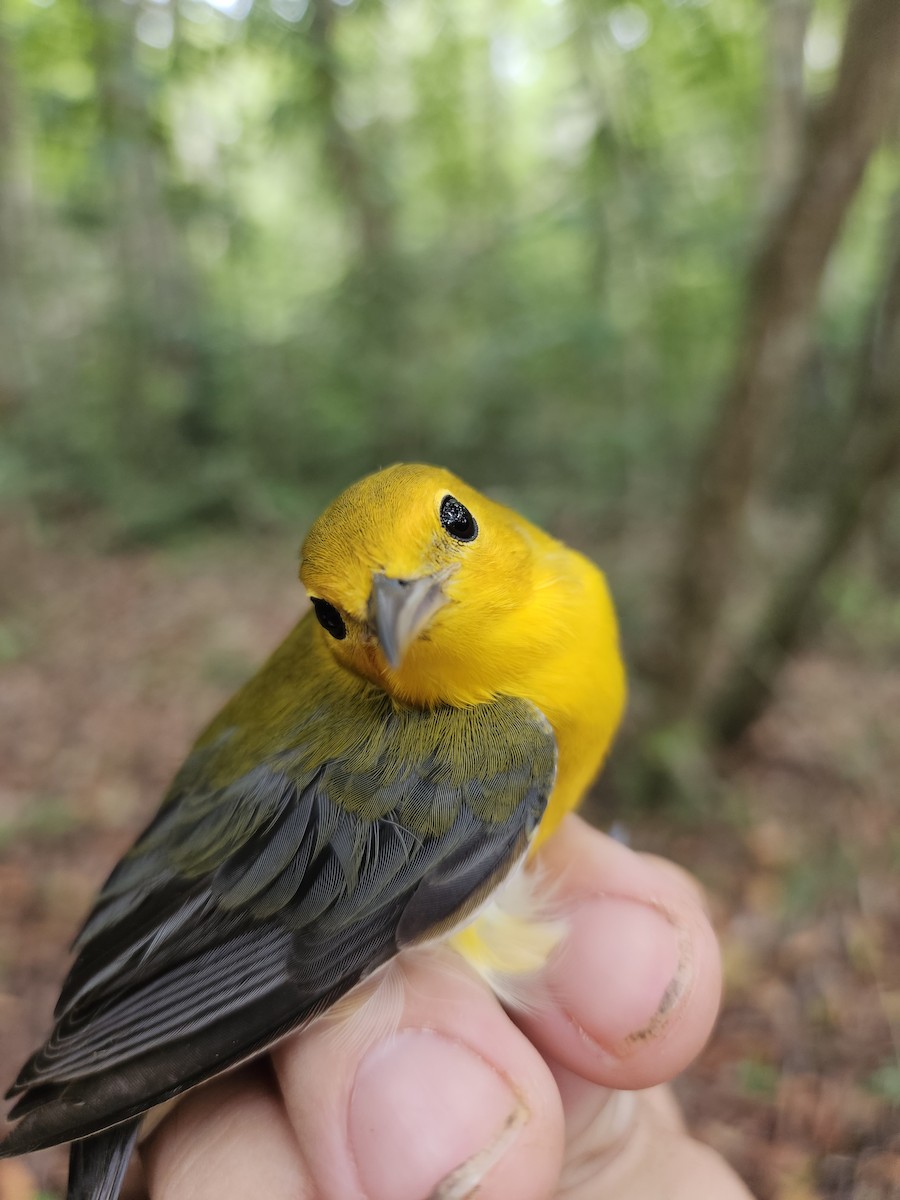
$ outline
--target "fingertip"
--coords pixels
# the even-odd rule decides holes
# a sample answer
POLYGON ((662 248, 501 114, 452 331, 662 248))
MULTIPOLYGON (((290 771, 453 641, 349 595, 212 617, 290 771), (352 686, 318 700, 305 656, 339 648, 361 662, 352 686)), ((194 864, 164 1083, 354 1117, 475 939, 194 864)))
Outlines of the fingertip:
POLYGON ((718 944, 698 892, 687 876, 662 861, 639 855, 587 826, 577 818, 569 818, 541 854, 542 865, 556 882, 558 904, 567 917, 568 933, 549 963, 543 980, 548 999, 542 1010, 517 1017, 518 1023, 547 1056, 596 1083, 615 1088, 645 1088, 672 1078, 697 1055, 711 1032, 719 1004, 722 980, 718 944))
POLYGON ((470 1046, 443 1032, 414 1027, 404 1029, 371 1050, 357 1068, 349 1103, 348 1143, 367 1200, 413 1200, 433 1194, 439 1183, 456 1175, 460 1181, 467 1174, 475 1187, 515 1141, 528 1113, 508 1078, 470 1046))
POLYGON ((313 1028, 279 1047, 274 1058, 286 1108, 323 1200, 345 1200, 349 1196, 364 1196, 368 1200, 421 1200, 433 1194, 452 1200, 478 1190, 479 1200, 504 1200, 512 1194, 523 1200, 543 1200, 553 1194, 563 1158, 564 1122, 559 1094, 548 1066, 481 983, 457 967, 448 967, 444 955, 412 954, 402 965, 404 1004, 397 1031, 368 1041, 355 1037, 336 1042, 326 1029, 313 1028), (309 1104, 307 1080, 320 1081, 315 1104, 309 1104))

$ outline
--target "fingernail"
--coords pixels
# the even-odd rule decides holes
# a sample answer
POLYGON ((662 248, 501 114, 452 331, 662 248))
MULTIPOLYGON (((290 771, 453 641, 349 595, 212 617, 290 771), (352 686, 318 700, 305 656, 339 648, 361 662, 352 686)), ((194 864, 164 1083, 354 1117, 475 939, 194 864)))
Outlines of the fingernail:
POLYGON ((371 1051, 363 1060, 356 1075, 349 1108, 349 1142, 366 1200, 425 1200, 432 1196, 461 1197, 471 1193, 499 1156, 483 1153, 496 1144, 505 1154, 521 1104, 504 1077, 470 1047, 429 1030, 405 1029, 371 1051), (471 1162, 464 1191, 452 1181, 461 1178, 460 1167, 471 1162))
POLYGON ((690 975, 690 938, 661 911, 648 904, 607 895, 581 904, 572 916, 561 957, 559 1001, 570 1018, 586 1036, 617 1057, 626 1056, 630 1049, 660 1031, 684 991, 690 975))

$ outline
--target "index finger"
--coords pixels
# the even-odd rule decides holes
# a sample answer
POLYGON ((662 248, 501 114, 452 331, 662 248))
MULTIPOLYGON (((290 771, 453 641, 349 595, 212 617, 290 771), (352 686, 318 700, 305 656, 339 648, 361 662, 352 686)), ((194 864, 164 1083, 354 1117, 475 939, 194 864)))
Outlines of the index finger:
POLYGON ((565 935, 552 956, 543 977, 544 997, 537 1009, 516 1015, 515 1020, 544 1055, 592 1082, 615 1088, 645 1088, 671 1079, 700 1052, 712 1029, 721 996, 721 975, 718 945, 697 884, 672 864, 633 852, 571 815, 538 854, 538 866, 546 875, 555 905, 565 919, 565 935))

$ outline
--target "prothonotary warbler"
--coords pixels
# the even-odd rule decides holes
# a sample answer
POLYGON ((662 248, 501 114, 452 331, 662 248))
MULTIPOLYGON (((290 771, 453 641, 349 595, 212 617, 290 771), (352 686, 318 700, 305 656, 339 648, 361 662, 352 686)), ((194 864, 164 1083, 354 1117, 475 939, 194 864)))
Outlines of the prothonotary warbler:
POLYGON ((13 1086, 15 1127, 0 1147, 4 1157, 71 1140, 69 1200, 115 1200, 143 1115, 150 1109, 254 1054, 307 1023, 403 950, 446 937, 490 980, 537 965, 548 947, 521 916, 502 924, 506 939, 483 934, 502 903, 506 878, 579 801, 600 767, 622 713, 625 688, 614 613, 603 575, 589 560, 442 469, 397 464, 346 489, 314 524, 303 545, 300 575, 313 605, 260 671, 231 699, 196 743, 151 823, 111 873, 75 942, 76 958, 62 989, 50 1038, 26 1063, 13 1086))

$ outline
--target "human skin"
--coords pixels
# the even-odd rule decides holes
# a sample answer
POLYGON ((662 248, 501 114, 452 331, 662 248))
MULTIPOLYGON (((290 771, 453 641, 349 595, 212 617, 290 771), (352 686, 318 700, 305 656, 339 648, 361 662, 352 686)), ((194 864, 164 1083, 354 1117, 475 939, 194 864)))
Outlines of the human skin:
POLYGON ((142 1144, 146 1188, 153 1200, 239 1200, 252 1195, 274 1200, 484 1200, 673 1200, 704 1195, 720 1200, 747 1200, 749 1193, 720 1158, 688 1136, 665 1084, 698 1054, 710 1032, 719 1003, 721 979, 717 944, 697 886, 673 864, 633 852, 570 816, 538 855, 556 910, 566 915, 567 933, 547 967, 542 1000, 525 1014, 509 1015, 486 986, 445 949, 409 953, 365 1004, 348 1004, 276 1047, 269 1061, 249 1065, 190 1093, 142 1144))

